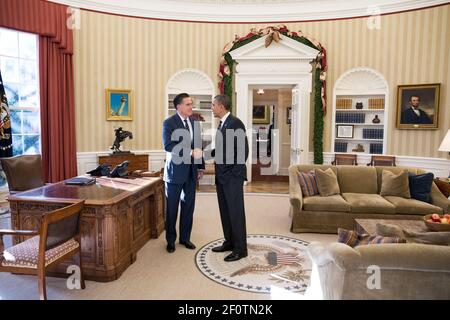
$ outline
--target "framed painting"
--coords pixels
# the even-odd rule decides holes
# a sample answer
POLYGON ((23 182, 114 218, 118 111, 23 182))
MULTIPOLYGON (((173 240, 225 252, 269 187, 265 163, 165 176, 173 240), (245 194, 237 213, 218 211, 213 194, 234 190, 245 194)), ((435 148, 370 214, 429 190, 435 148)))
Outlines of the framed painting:
POLYGON ((353 138, 354 134, 354 126, 352 125, 337 125, 337 133, 336 137, 339 138, 353 138))
POLYGON ((269 106, 265 105, 257 105, 253 106, 253 124, 269 124, 270 120, 270 111, 269 106))
POLYGON ((438 127, 440 84, 436 83, 432 84, 406 85, 399 85, 397 93, 397 118, 396 125, 398 129, 437 129, 438 127))
POLYGON ((132 91, 124 89, 106 89, 106 110, 107 120, 121 120, 119 121, 128 120, 132 120, 132 116, 133 100, 132 91))

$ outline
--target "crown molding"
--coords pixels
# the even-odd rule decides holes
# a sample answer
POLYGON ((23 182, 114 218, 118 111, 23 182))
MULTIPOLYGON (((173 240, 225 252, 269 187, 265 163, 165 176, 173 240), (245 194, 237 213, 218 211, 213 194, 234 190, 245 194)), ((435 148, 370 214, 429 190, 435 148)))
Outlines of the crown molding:
POLYGON ((135 17, 166 20, 226 23, 257 23, 306 21, 329 20, 362 17, 373 15, 380 15, 421 9, 450 3, 449 1, 435 0, 342 0, 335 1, 329 0, 304 0, 300 1, 286 0, 192 0, 129 0, 125 1, 113 0, 46 0, 51 2, 63 4, 77 8, 105 13, 135 17))

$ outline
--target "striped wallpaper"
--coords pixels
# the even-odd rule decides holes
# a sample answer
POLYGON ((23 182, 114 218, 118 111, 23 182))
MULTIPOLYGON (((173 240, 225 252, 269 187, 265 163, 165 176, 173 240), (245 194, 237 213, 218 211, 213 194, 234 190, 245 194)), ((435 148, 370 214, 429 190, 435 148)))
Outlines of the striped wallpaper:
MULTIPOLYGON (((203 71, 216 83, 219 60, 224 45, 234 39, 235 35, 246 35, 251 28, 262 28, 268 24, 222 24, 161 21, 117 16, 87 11, 81 11, 81 28, 74 33, 75 55, 75 78, 77 129, 77 151, 106 151, 112 145, 114 128, 121 126, 133 132, 134 139, 125 142, 124 148, 135 150, 161 149, 161 124, 165 116, 165 86, 171 75, 183 68, 194 68, 203 71), (134 92, 134 121, 106 122, 105 88, 131 88, 134 92)), ((325 119, 324 151, 331 151, 331 125, 332 91, 335 80, 346 70, 359 66, 365 66, 380 71, 388 81, 390 93, 389 110, 388 154, 431 157, 447 157, 446 153, 436 151, 450 125, 450 68, 449 64, 450 50, 450 4, 439 7, 385 16, 381 16, 381 29, 368 30, 365 18, 287 24, 288 29, 301 32, 320 41, 327 50, 329 69, 327 75, 328 114, 325 119), (439 130, 395 130, 397 84, 441 83, 441 101, 439 130)))

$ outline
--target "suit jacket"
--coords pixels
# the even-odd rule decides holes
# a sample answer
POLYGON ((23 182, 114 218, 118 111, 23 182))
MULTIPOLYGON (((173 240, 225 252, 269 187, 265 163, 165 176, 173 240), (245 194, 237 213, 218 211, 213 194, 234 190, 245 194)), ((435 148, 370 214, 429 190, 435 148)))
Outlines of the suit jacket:
POLYGON ((247 181, 247 170, 245 162, 248 158, 249 151, 248 142, 246 135, 244 145, 238 146, 238 143, 242 145, 242 141, 235 135, 233 141, 230 141, 230 137, 227 137, 227 130, 236 130, 241 129, 245 133, 245 127, 240 119, 230 114, 224 122, 220 131, 218 130, 216 137, 216 148, 210 153, 215 160, 215 178, 216 184, 225 184, 232 178, 239 178, 247 181), (223 139, 221 139, 217 136, 221 133, 223 139), (237 163, 239 159, 241 163, 237 163))
MULTIPOLYGON (((162 133, 164 149, 166 152, 166 157, 164 175, 163 180, 170 183, 179 184, 185 183, 192 173, 193 178, 197 180, 197 170, 205 168, 203 157, 201 160, 194 160, 192 156, 190 156, 190 152, 194 147, 193 142, 189 134, 187 139, 183 142, 183 135, 172 140, 172 133, 177 129, 186 130, 183 122, 178 114, 175 114, 163 121, 163 135, 162 133), (189 152, 188 154, 183 154, 183 150, 189 152), (180 160, 183 160, 180 164, 180 160)), ((201 133, 198 127, 194 126, 195 122, 189 119, 193 130, 193 136, 195 141, 199 141, 200 145, 199 148, 201 148, 201 133)))
POLYGON ((423 110, 419 109, 420 116, 419 116, 413 111, 412 107, 409 107, 409 108, 403 111, 401 115, 401 124, 432 124, 432 120, 430 118, 423 110))

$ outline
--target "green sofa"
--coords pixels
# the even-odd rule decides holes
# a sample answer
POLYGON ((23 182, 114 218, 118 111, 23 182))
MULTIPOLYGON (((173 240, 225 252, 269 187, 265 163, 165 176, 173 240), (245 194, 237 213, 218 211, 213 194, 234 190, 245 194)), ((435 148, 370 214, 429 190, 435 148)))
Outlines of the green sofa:
POLYGON ((291 232, 337 233, 338 228, 354 229, 354 219, 359 218, 388 219, 421 219, 425 214, 436 213, 442 214, 450 212, 450 201, 439 190, 437 186, 433 183, 431 194, 431 204, 412 199, 408 199, 392 196, 380 197, 382 170, 388 170, 396 174, 405 169, 414 174, 426 173, 418 168, 396 167, 339 166, 321 165, 291 165, 289 169, 290 214, 292 218, 291 232), (303 197, 298 178, 298 172, 308 172, 316 168, 324 169, 331 168, 337 176, 341 194, 325 197, 319 196, 303 197))

